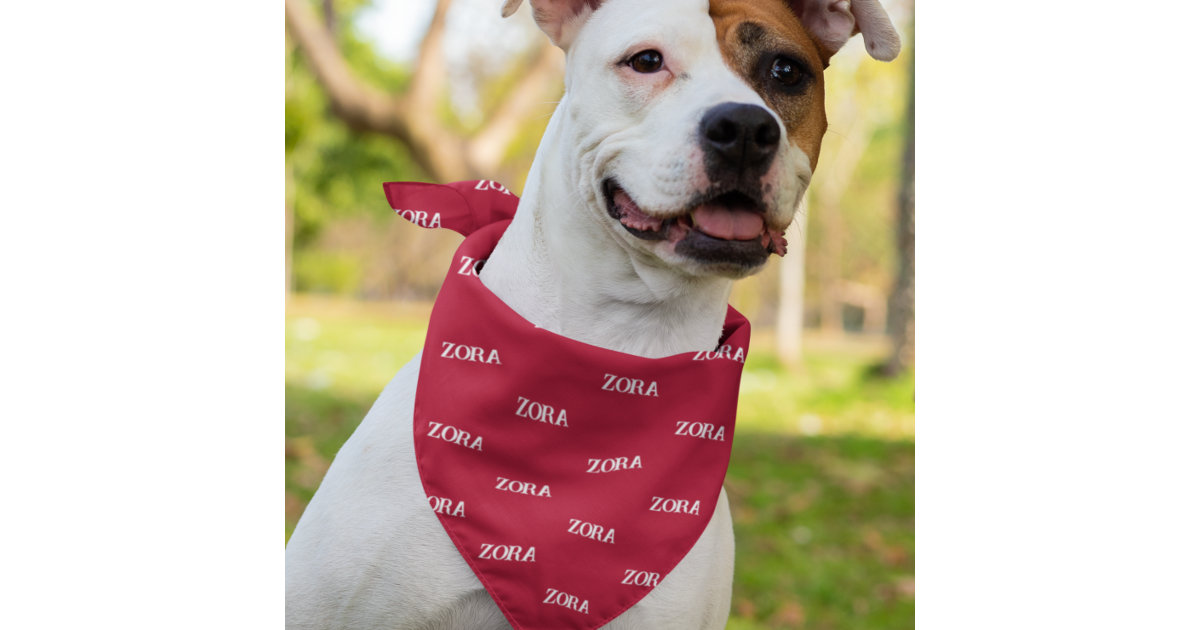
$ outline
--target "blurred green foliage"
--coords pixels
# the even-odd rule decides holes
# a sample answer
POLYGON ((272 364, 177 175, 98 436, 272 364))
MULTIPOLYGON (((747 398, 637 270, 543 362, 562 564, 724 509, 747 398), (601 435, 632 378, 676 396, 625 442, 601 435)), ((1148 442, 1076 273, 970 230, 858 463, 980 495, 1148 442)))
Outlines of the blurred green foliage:
MULTIPOLYGON (((286 203, 291 214, 291 246, 293 250, 293 289, 307 291, 360 294, 363 275, 363 261, 351 251, 318 251, 321 236, 333 223, 350 218, 365 218, 379 225, 394 220, 382 195, 381 184, 386 181, 423 179, 424 175, 411 159, 403 146, 390 138, 352 131, 330 113, 328 99, 296 48, 289 43, 286 57, 285 116, 286 203), (322 269, 329 262, 335 269, 322 269)), ((407 68, 378 57, 367 43, 360 40, 349 26, 349 20, 341 20, 339 31, 342 52, 358 77, 379 89, 390 92, 403 89, 410 77, 407 68)), ((366 2, 344 3, 342 10, 353 11, 366 2)))
POLYGON ((294 272, 298 281, 305 290, 323 293, 332 293, 347 296, 355 295, 360 287, 363 274, 361 262, 357 257, 344 253, 315 250, 302 250, 296 254, 293 263, 294 272))

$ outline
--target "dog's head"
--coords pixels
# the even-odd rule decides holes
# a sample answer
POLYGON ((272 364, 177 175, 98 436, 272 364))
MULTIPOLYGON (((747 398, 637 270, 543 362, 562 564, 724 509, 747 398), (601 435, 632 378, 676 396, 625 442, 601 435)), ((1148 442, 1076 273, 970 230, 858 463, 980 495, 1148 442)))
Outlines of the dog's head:
MULTIPOLYGON (((888 61, 899 53, 899 38, 877 0, 574 0, 531 0, 536 21, 553 42, 567 52, 564 150, 559 152, 566 177, 585 199, 597 223, 636 255, 656 260, 690 275, 742 277, 760 270, 771 253, 785 253, 784 233, 811 179, 826 127, 823 72, 833 54, 854 34, 862 31, 870 55, 888 61)), ((522 0, 505 0, 502 13, 507 17, 518 8, 522 0)))

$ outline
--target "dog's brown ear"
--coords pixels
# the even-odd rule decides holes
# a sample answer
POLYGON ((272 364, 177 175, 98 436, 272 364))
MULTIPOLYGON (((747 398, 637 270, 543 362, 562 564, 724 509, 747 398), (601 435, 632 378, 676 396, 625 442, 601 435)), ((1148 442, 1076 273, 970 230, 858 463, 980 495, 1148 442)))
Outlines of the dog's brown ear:
MULTIPOLYGON (((549 37, 554 44, 565 50, 569 45, 579 27, 585 20, 588 14, 598 8, 604 0, 530 0, 536 23, 549 37)), ((502 17, 510 17, 520 6, 523 0, 504 0, 501 11, 502 17)))
POLYGON ((791 6, 809 32, 826 50, 828 56, 833 56, 853 34, 862 33, 867 51, 873 58, 884 61, 895 59, 900 51, 900 39, 888 16, 878 0, 788 0, 791 6))

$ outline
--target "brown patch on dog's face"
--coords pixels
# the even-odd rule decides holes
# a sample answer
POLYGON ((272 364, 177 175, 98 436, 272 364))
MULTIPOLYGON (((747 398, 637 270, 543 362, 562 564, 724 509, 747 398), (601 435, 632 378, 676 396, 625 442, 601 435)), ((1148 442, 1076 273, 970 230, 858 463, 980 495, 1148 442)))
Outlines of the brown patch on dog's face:
POLYGON ((744 79, 784 121, 789 142, 806 153, 814 170, 827 123, 824 107, 823 69, 827 64, 828 58, 805 30, 799 19, 783 0, 710 0, 710 14, 714 23, 721 52, 730 68, 744 79))

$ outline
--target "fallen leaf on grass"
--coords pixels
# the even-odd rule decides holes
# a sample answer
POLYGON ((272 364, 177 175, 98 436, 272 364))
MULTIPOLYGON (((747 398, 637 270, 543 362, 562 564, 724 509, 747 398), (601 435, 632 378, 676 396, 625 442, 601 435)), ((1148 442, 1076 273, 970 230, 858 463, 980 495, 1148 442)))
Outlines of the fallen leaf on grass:
POLYGON ((315 489, 321 482, 330 464, 331 463, 319 454, 310 436, 300 436, 287 439, 285 446, 285 457, 297 463, 297 469, 292 473, 291 480, 295 483, 306 488, 315 489))
POLYGON ((896 593, 901 596, 908 599, 913 599, 915 596, 915 580, 913 576, 905 576, 895 580, 894 587, 896 593))
POLYGON ((857 461, 832 455, 824 454, 816 462, 825 474, 829 480, 856 496, 861 496, 879 484, 886 476, 885 472, 878 463, 866 461, 857 461))
POLYGON ((285 517, 288 522, 294 523, 298 521, 304 509, 305 505, 304 501, 291 492, 287 492, 285 496, 285 517))
POLYGON ((772 626, 782 628, 802 628, 805 622, 805 613, 803 608, 799 603, 792 601, 787 601, 772 616, 769 622, 772 626))
POLYGON ((905 564, 909 557, 909 550, 902 545, 888 545, 882 535, 877 529, 868 528, 863 531, 862 540, 869 550, 887 566, 897 566, 905 564))
POLYGON ((802 512, 809 508, 821 495, 821 485, 813 480, 808 480, 803 489, 797 492, 792 492, 788 494, 784 502, 788 510, 792 513, 797 513, 802 512))

